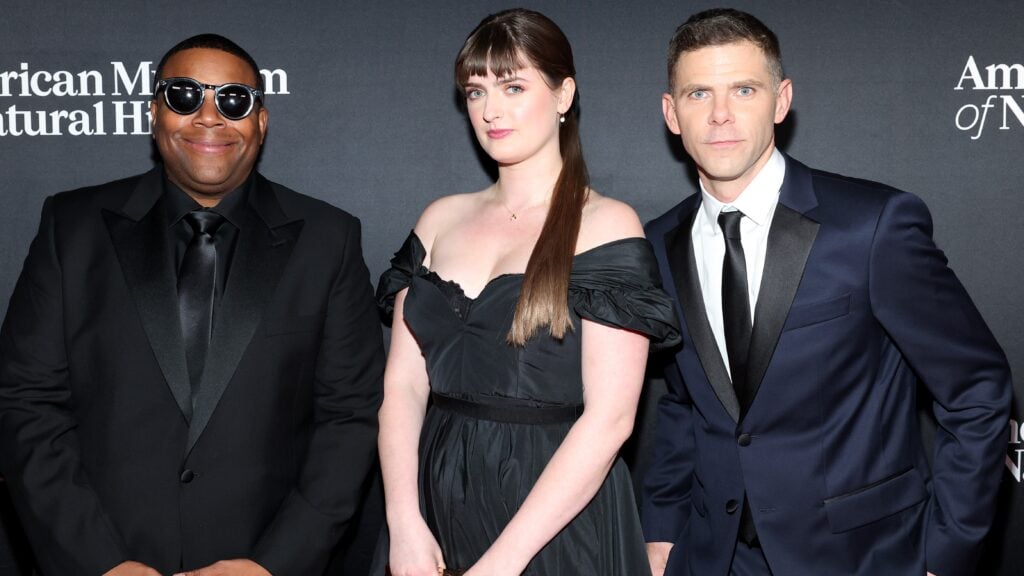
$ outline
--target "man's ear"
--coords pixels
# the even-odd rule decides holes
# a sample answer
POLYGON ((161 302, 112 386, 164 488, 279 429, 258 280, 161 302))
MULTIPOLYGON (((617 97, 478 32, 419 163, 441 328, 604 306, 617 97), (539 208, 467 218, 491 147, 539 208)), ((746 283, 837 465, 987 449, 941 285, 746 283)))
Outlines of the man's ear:
POLYGON ((259 108, 257 119, 258 120, 260 135, 260 145, 263 144, 267 131, 269 120, 269 113, 265 107, 261 104, 259 108))
POLYGON ((150 122, 151 132, 151 137, 155 139, 155 130, 153 130, 153 126, 155 126, 158 112, 158 103, 155 97, 151 101, 149 107, 150 122))
POLYGON ((792 101, 793 94, 792 83, 790 79, 785 79, 780 83, 776 99, 776 106, 774 120, 774 124, 780 124, 785 118, 789 112, 792 101))
POLYGON ((663 115, 667 126, 672 133, 677 135, 681 135, 681 131, 676 114, 675 101, 671 94, 667 92, 662 95, 662 101, 663 115))

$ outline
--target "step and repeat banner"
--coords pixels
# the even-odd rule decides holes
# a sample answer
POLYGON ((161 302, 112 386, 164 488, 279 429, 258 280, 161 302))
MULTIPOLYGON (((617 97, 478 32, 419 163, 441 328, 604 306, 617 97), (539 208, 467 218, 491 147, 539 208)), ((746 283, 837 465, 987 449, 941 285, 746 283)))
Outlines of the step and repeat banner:
MULTIPOLYGON (((176 41, 204 31, 224 34, 249 50, 263 70, 271 126, 258 168, 269 178, 339 206, 362 218, 366 262, 376 278, 429 202, 440 195, 477 190, 489 184, 493 171, 474 141, 453 83, 452 64, 464 38, 485 15, 514 5, 501 2, 312 1, 300 3, 224 0, 219 2, 110 0, 95 2, 5 0, 0 26, 0 311, 4 313, 47 194, 145 172, 154 162, 148 113, 156 62, 176 41)), ((787 0, 733 4, 762 18, 780 37, 786 73, 794 82, 794 108, 779 132, 779 147, 810 166, 893 185, 923 197, 934 214, 936 238, 1010 358, 1015 375, 1024 373, 1024 260, 1022 256, 1024 200, 1024 2, 843 1, 826 3, 787 0)), ((551 0, 528 3, 557 21, 574 45, 581 98, 583 142, 595 189, 633 205, 645 221, 658 215, 698 188, 678 139, 663 126, 660 98, 666 87, 665 51, 674 29, 692 13, 719 4, 710 2, 593 0, 577 2, 551 0)), ((1021 426, 1024 388, 1018 378, 1014 413, 1006 428, 1006 463, 997 522, 978 574, 1010 576, 1024 567, 1024 430, 1021 426)), ((636 437, 628 453, 635 473, 644 467, 653 403, 664 388, 656 380, 649 386, 636 437)), ((0 509, 5 547, 22 548, 15 519, 5 503, 0 509)), ((934 427, 925 416, 921 427, 926 435, 934 427)))

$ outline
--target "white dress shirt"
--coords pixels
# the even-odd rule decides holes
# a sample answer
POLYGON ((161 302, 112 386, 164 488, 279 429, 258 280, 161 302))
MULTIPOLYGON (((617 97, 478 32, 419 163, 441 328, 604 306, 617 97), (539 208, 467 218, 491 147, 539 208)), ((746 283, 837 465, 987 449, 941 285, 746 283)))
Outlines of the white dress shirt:
POLYGON ((691 233, 700 284, 706 313, 727 371, 730 369, 725 339, 722 305, 722 276, 725 247, 724 235, 717 221, 720 211, 740 210, 744 215, 740 223, 741 238, 746 264, 748 293, 750 301, 751 320, 755 321, 756 304, 765 262, 768 235, 785 174, 785 159, 776 148, 766 164, 732 204, 723 204, 711 196, 701 183, 702 203, 695 218, 691 233))

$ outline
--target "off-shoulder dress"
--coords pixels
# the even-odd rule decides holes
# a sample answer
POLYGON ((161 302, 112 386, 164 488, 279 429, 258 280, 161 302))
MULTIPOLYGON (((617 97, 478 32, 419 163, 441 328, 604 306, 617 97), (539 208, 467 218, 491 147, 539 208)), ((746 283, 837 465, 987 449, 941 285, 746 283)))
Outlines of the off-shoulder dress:
MULTIPOLYGON (((458 284, 442 278, 424 266, 425 248, 413 232, 391 261, 392 267, 382 275, 377 292, 379 306, 390 316, 396 294, 407 287, 403 319, 421 348, 429 376, 432 401, 425 418, 420 443, 420 484, 423 515, 439 543, 449 568, 469 568, 497 537, 519 507, 583 408, 580 319, 643 333, 658 347, 678 344, 679 332, 671 301, 661 289, 655 258, 647 239, 631 238, 609 242, 574 256, 567 301, 575 328, 559 340, 543 333, 519 348, 505 343, 524 275, 508 274, 493 278, 474 299, 467 296, 458 284)), ((650 573, 627 466, 618 459, 598 492, 585 509, 536 555, 524 575, 635 576, 650 573)))

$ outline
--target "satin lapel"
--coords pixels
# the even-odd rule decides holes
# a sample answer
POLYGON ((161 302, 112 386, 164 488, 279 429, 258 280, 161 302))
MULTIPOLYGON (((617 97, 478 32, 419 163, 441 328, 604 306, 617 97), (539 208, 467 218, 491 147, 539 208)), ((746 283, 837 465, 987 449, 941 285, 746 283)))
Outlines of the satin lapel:
POLYGON ((264 308, 274 292, 303 226, 303 221, 283 222, 285 218, 267 182, 258 176, 252 191, 254 196, 250 201, 250 210, 246 224, 240 231, 228 275, 228 281, 223 298, 215 313, 211 343, 195 404, 193 420, 190 427, 186 455, 190 452, 207 425, 217 405, 234 374, 246 348, 262 318, 264 308))
POLYGON ((155 170, 145 174, 120 212, 104 211, 103 216, 110 235, 129 291, 155 357, 174 398, 186 420, 192 417, 190 385, 177 305, 176 276, 172 262, 172 257, 159 201, 163 193, 160 170, 155 170))
POLYGON ((699 200, 690 214, 680 214, 680 225, 666 234, 665 239, 669 264, 676 288, 679 301, 687 327, 708 380, 720 402, 735 422, 740 419, 740 407, 730 379, 707 317, 699 281, 691 234, 692 224, 700 205, 699 200))
POLYGON ((818 232, 819 224, 802 213, 816 205, 809 170, 804 166, 787 158, 787 175, 773 219, 769 233, 765 264, 755 314, 748 365, 747 393, 743 396, 748 400, 743 407, 744 415, 755 398, 771 360, 802 277, 806 262, 818 232))

